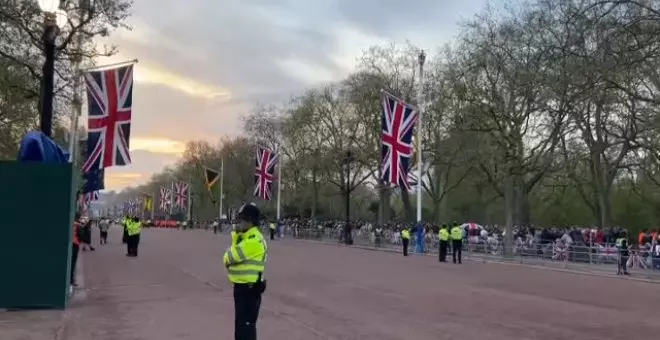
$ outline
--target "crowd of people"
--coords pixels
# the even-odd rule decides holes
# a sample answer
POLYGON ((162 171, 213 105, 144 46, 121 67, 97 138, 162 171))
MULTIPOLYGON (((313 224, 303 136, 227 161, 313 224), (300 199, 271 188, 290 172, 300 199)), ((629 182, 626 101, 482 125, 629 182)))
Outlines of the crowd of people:
MULTIPOLYGON (((630 246, 630 252, 626 262, 628 267, 647 269, 660 269, 660 246, 658 240, 660 233, 656 230, 645 230, 635 237, 622 228, 564 227, 543 228, 536 226, 515 226, 513 230, 513 245, 511 252, 517 256, 536 257, 541 259, 559 261, 582 262, 596 264, 615 264, 620 262, 619 248, 616 244, 619 239, 625 238, 630 246)), ((396 247, 402 245, 401 231, 406 227, 411 228, 412 244, 416 244, 418 236, 422 234, 425 251, 438 251, 440 225, 424 224, 421 233, 417 233, 415 225, 394 221, 378 225, 368 221, 356 220, 350 222, 350 227, 342 220, 326 220, 314 222, 310 219, 286 218, 279 221, 264 219, 263 226, 266 231, 270 225, 275 223, 278 236, 286 235, 296 238, 331 239, 346 243, 358 242, 379 247, 396 247)), ((496 225, 484 225, 468 222, 461 225, 464 231, 463 251, 486 254, 497 256, 502 255, 505 233, 504 227, 496 225)), ((210 220, 174 221, 156 219, 145 221, 145 226, 149 227, 211 230, 217 233, 231 225, 231 221, 210 220)), ((85 245, 83 249, 90 249, 91 245, 85 245)))
MULTIPOLYGON (((547 260, 579 262, 598 264, 617 264, 620 260, 621 245, 617 245, 617 241, 625 239, 627 244, 625 262, 628 267, 660 270, 660 246, 658 240, 660 233, 656 230, 645 230, 634 237, 622 228, 569 227, 561 228, 557 227, 545 228, 534 226, 515 226, 513 230, 513 245, 511 252, 517 256, 532 256, 547 260)), ((415 226, 401 222, 393 222, 377 225, 367 221, 351 221, 351 240, 376 246, 401 246, 401 230, 405 227, 411 227, 413 239, 419 236, 415 226)), ((463 247, 466 251, 494 255, 502 255, 505 231, 501 225, 481 225, 469 222, 462 224, 464 235, 463 247)), ((330 220, 314 223, 309 219, 282 219, 281 224, 284 230, 293 237, 308 238, 330 238, 340 240, 345 237, 346 222, 338 220, 330 220)), ((439 248, 439 225, 425 224, 421 234, 423 238, 426 251, 433 251, 439 248)))

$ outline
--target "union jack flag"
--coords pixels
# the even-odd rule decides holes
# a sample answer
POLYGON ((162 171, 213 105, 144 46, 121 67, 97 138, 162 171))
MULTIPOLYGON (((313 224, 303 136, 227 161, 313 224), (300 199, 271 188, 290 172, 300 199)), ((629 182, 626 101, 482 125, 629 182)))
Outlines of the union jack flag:
POLYGON ((386 182, 410 190, 410 185, 408 177, 408 173, 411 168, 411 159, 414 150, 412 142, 413 130, 418 116, 418 112, 413 106, 409 105, 392 95, 384 92, 382 102, 383 116, 382 114, 381 159, 381 178, 386 182))
POLYGON ((159 206, 161 211, 168 211, 170 203, 171 203, 171 190, 168 188, 162 188, 161 186, 160 191, 160 204, 159 206))
POLYGON ((82 201, 78 202, 83 209, 87 209, 92 201, 97 201, 99 198, 99 192, 97 191, 92 191, 94 192, 89 192, 84 194, 80 196, 80 200, 82 201))
POLYGON ((174 195, 175 193, 174 205, 182 209, 187 208, 187 204, 186 206, 187 201, 189 188, 189 184, 184 182, 175 182, 174 185, 174 195))
POLYGON ((133 65, 86 73, 85 78, 87 86, 88 108, 88 129, 87 152, 88 157, 82 168, 83 172, 87 172, 93 169, 101 169, 114 166, 121 166, 130 164, 129 142, 131 122, 133 77, 133 65))
POLYGON ((271 195, 272 183, 275 177, 275 167, 278 160, 278 154, 274 153, 273 151, 263 147, 258 147, 256 153, 256 161, 255 184, 254 195, 264 200, 271 200, 271 195))

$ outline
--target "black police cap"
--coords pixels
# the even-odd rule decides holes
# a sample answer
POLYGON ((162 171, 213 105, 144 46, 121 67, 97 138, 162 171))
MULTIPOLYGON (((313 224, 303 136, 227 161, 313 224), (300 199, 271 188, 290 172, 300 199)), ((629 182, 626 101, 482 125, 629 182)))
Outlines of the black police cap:
POLYGON ((241 220, 255 223, 259 221, 260 217, 260 211, 258 207, 253 203, 248 203, 250 204, 245 204, 239 209, 237 218, 241 220))

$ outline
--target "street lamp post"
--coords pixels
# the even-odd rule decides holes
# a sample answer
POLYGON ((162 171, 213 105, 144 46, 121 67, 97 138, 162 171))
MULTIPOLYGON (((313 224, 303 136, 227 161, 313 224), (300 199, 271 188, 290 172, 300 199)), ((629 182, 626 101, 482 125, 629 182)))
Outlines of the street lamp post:
POLYGON ((345 193, 345 227, 344 231, 345 235, 344 239, 346 244, 352 244, 352 239, 350 223, 350 205, 351 183, 351 174, 350 167, 354 157, 350 149, 346 151, 344 159, 344 163, 346 167, 345 193))
POLYGON ((424 65, 426 58, 424 51, 421 51, 418 57, 419 67, 419 77, 417 98, 418 104, 417 140, 417 155, 418 159, 417 178, 417 207, 416 216, 417 223, 422 224, 422 201, 423 197, 422 192, 423 189, 422 182, 423 157, 422 152, 422 142, 423 132, 422 119, 424 107, 423 83, 424 79, 424 65))
POLYGON ((67 21, 67 16, 66 12, 60 9, 60 0, 38 0, 38 4, 41 10, 44 14, 44 32, 42 38, 44 49, 45 60, 42 70, 42 85, 40 121, 40 129, 45 135, 50 137, 52 133, 53 109, 54 84, 55 62, 55 52, 56 48, 55 41, 60 29, 67 21))

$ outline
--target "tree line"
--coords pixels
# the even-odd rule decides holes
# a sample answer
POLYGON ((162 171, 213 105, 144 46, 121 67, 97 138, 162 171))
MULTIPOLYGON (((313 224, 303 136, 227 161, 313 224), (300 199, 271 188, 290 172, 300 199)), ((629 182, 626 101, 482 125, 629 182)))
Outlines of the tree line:
MULTIPOLYGON (((40 9, 36 0, 0 0, 0 159, 16 159, 19 143, 26 131, 38 129, 42 74, 41 69, 44 59, 42 36, 44 29, 44 16, 40 9)), ((69 116, 74 110, 74 78, 77 74, 74 69, 75 62, 80 61, 84 68, 95 66, 95 61, 98 57, 111 56, 117 52, 117 47, 101 43, 100 39, 107 37, 117 29, 127 29, 126 20, 130 15, 133 0, 68 0, 63 2, 62 9, 68 13, 67 23, 62 27, 56 41, 56 54, 53 139, 66 148, 66 140, 70 125, 69 116)))
MULTIPOLYGON (((284 215, 318 218, 343 218, 345 192, 351 192, 351 217, 383 222, 393 220, 414 221, 415 194, 389 186, 379 181, 381 89, 423 108, 424 220, 435 223, 470 220, 486 224, 561 226, 575 225, 622 226, 634 229, 656 227, 660 218, 658 120, 660 77, 660 2, 650 0, 538 0, 500 8, 488 8, 461 24, 461 33, 451 42, 441 47, 425 65, 424 83, 419 85, 417 76, 419 48, 412 44, 375 46, 363 52, 355 70, 340 82, 312 87, 282 105, 257 107, 244 119, 242 136, 222 139, 215 145, 205 141, 189 141, 179 163, 154 176, 145 186, 128 189, 119 194, 119 200, 143 193, 156 193, 161 186, 168 187, 173 178, 192 182, 194 216, 205 220, 217 216, 218 188, 212 201, 201 176, 205 165, 219 170, 223 158, 225 208, 253 200, 255 146, 269 146, 281 154, 282 178, 282 207, 284 215), (422 85, 424 103, 417 103, 415 92, 422 85), (348 150, 352 157, 348 179, 345 160, 348 150)), ((26 89, 15 103, 2 93, 0 120, 13 119, 12 131, 19 131, 28 123, 11 117, 6 106, 35 105, 26 89)), ((17 67, 16 84, 37 84, 28 67, 17 67)), ((262 202, 267 213, 274 214, 274 202, 262 202)), ((13 41, 37 42, 17 34, 13 41)))

